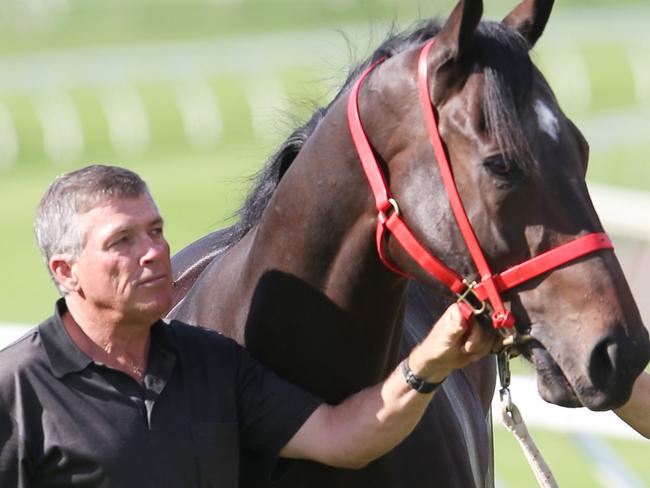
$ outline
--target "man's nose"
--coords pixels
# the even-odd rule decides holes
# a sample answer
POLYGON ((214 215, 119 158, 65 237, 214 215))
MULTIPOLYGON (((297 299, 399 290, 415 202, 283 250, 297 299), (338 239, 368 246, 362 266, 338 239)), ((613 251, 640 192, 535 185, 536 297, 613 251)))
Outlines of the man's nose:
POLYGON ((154 261, 168 257, 169 253, 169 247, 167 241, 162 236, 155 238, 147 235, 143 240, 142 248, 141 261, 143 263, 154 261))

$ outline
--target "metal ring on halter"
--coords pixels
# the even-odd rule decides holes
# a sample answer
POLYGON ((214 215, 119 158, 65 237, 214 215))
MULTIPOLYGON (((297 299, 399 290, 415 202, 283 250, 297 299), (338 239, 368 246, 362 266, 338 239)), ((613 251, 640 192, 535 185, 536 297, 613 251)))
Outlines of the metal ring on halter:
POLYGON ((504 338, 502 345, 507 347, 511 346, 515 346, 534 339, 533 338, 532 335, 526 334, 522 334, 516 333, 518 334, 511 334, 504 338))
POLYGON ((481 315, 486 311, 487 307, 487 302, 479 299, 474 290, 478 284, 474 281, 471 283, 464 279, 463 282, 467 288, 461 293, 456 293, 457 299, 457 303, 462 302, 469 306, 472 311, 473 315, 481 315), (471 295, 481 304, 480 307, 476 307, 469 299, 469 295, 471 295))
POLYGON ((509 388, 501 388, 499 391, 500 399, 502 403, 504 403, 507 411, 511 411, 510 410, 512 406, 511 394, 509 388))
POLYGON ((399 207, 395 199, 391 198, 389 198, 388 201, 391 205, 393 208, 394 213, 398 216, 400 215, 400 212, 399 207))
POLYGON ((399 217, 400 213, 399 207, 395 199, 389 198, 387 202, 391 206, 386 206, 385 208, 379 209, 378 217, 377 217, 382 226, 386 225, 389 217, 394 214, 399 217), (392 212, 388 209, 392 208, 392 212))
POLYGON ((529 341, 534 340, 533 336, 529 334, 521 334, 513 328, 512 330, 499 329, 499 332, 503 338, 501 345, 502 347, 499 352, 503 351, 508 353, 509 357, 513 358, 519 356, 522 352, 519 346, 529 341))

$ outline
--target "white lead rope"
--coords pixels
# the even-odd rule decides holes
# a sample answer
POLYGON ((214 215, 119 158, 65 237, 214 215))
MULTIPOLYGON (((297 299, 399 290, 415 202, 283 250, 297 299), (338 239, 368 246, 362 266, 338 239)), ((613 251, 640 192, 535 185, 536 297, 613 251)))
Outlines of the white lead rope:
POLYGON ((509 389, 505 388, 500 391, 501 403, 501 420, 508 430, 512 433, 519 443, 522 450, 539 484, 543 488, 557 488, 558 485, 550 469, 529 433, 518 408, 511 400, 509 389))
POLYGON ((517 440, 541 488, 558 488, 558 485, 550 469, 529 433, 527 428, 518 408, 512 401, 509 388, 510 382, 510 377, 509 362, 510 356, 506 347, 498 356, 498 369, 501 386, 500 394, 501 406, 500 416, 503 423, 506 427, 514 436, 517 440))

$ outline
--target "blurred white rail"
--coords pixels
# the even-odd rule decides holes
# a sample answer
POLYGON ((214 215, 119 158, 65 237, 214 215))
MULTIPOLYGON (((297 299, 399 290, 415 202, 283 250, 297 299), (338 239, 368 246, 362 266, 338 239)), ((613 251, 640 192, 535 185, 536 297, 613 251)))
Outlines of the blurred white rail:
POLYGON ((32 325, 28 325, 12 323, 4 323, 0 322, 0 349, 11 343, 20 337, 32 327, 32 325))
MULTIPOLYGON (((529 427, 536 427, 564 433, 594 434, 606 436, 618 437, 646 442, 648 441, 622 421, 612 411, 602 412, 594 412, 583 408, 575 409, 565 408, 550 404, 541 399, 537 391, 535 378, 531 376, 515 375, 512 379, 510 388, 513 402, 518 406, 524 420, 529 427)), ((499 395, 496 391, 492 405, 494 411, 499 411, 499 395)), ((495 425, 501 426, 499 422, 495 421, 495 425)))

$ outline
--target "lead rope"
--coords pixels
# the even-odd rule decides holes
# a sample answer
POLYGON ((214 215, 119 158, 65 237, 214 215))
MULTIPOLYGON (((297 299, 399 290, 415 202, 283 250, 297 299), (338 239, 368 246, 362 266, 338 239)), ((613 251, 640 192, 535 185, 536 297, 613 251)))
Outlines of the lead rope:
POLYGON ((522 450, 539 484, 543 488, 558 488, 558 485, 550 469, 529 433, 527 428, 518 408, 512 401, 509 388, 510 384, 510 371, 509 367, 510 353, 507 347, 498 354, 497 358, 499 378, 501 386, 500 392, 501 410, 501 420, 508 430, 512 433, 519 443, 522 450))

